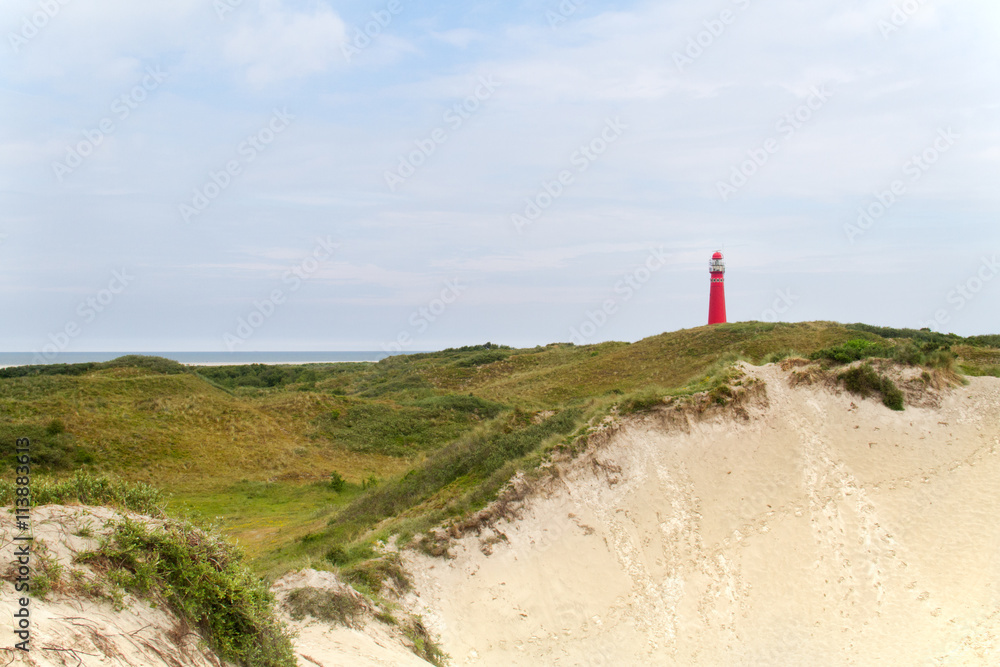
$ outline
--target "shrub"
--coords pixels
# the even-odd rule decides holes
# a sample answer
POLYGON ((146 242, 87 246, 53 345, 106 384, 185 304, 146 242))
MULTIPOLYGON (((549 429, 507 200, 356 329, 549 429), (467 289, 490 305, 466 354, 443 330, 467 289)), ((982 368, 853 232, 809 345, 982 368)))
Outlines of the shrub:
POLYGON ((863 364, 841 373, 838 377, 844 384, 846 389, 851 392, 866 397, 875 394, 881 395, 884 404, 891 409, 900 411, 904 409, 904 397, 901 391, 890 378, 881 375, 869 364, 863 364))
POLYGON ((296 663, 290 639, 274 614, 273 599, 265 582, 255 577, 243 563, 242 554, 219 538, 208 535, 185 524, 170 521, 161 528, 151 528, 140 522, 125 518, 108 524, 113 529, 96 551, 80 554, 77 560, 91 564, 111 581, 138 594, 155 599, 162 598, 184 619, 200 628, 211 646, 225 659, 249 667, 293 667, 296 663))
POLYGON ((882 390, 883 403, 892 410, 901 411, 905 409, 904 395, 891 379, 883 377, 881 390, 882 390))
POLYGON ((414 402, 416 406, 434 411, 441 411, 446 410, 475 415, 485 418, 492 418, 500 414, 507 407, 501 404, 471 395, 447 394, 446 395, 430 397, 414 402))
POLYGON ((881 378, 875 370, 870 364, 864 364, 848 370, 838 376, 845 386, 848 391, 866 397, 872 394, 880 391, 881 383, 881 378))
POLYGON ((840 364, 845 364, 868 358, 878 357, 885 358, 892 357, 894 352, 893 346, 885 343, 878 343, 862 339, 855 339, 838 346, 819 350, 811 354, 810 358, 814 360, 824 359, 840 364))
POLYGON ((456 362, 456 366, 461 367, 475 367, 484 365, 499 361, 504 360, 510 356, 510 352, 499 349, 491 349, 460 360, 456 362))
POLYGON ((31 458, 33 469, 38 472, 53 472, 67 470, 92 462, 94 458, 93 454, 79 443, 73 434, 66 432, 64 423, 59 419, 53 419, 44 425, 37 423, 0 423, 0 440, 6 452, 5 459, 10 467, 16 466, 16 458, 13 445, 18 438, 28 438, 31 444, 31 458))
POLYGON ((329 482, 331 489, 338 493, 342 492, 346 487, 346 481, 339 472, 335 471, 331 473, 329 482))

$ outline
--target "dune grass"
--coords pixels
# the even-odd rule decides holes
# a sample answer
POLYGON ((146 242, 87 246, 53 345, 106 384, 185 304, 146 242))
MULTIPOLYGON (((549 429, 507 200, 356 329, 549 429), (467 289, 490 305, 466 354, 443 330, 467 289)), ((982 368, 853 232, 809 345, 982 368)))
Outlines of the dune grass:
POLYGON ((376 363, 359 363, 191 368, 157 358, 127 358, 101 364, 25 367, 0 374, 0 440, 29 436, 35 445, 36 471, 63 480, 76 471, 169 489, 174 507, 199 521, 213 522, 248 549, 260 569, 271 571, 288 555, 322 559, 333 548, 386 533, 385 520, 406 533, 420 532, 430 523, 486 503, 515 471, 537 465, 547 450, 617 403, 625 412, 644 409, 668 396, 714 389, 737 358, 758 364, 794 355, 822 357, 832 363, 881 355, 909 363, 949 365, 968 375, 1000 375, 1000 354, 989 336, 968 339, 925 331, 818 322, 792 324, 744 322, 670 332, 632 343, 612 342, 586 346, 561 343, 516 350, 489 343, 431 353, 391 357, 376 363), (345 482, 339 493, 326 485, 334 473, 345 482), (550 426, 540 427, 530 421, 551 412, 550 426))

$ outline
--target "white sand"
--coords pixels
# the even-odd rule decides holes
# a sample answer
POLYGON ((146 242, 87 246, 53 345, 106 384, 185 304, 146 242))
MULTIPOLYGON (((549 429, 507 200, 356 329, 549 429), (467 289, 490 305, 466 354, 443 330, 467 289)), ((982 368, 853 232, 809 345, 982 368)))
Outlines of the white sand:
MULTIPOLYGON (((299 664, 304 666, 337 667, 428 667, 429 663, 419 658, 405 647, 401 632, 375 620, 367 613, 362 630, 332 624, 309 617, 297 621, 292 619, 284 605, 279 604, 279 611, 282 618, 296 634, 294 642, 299 664)), ((308 569, 283 576, 271 587, 280 604, 287 593, 299 588, 311 588, 341 592, 350 589, 339 581, 332 573, 308 569)))
POLYGON ((1000 380, 972 378, 970 386, 944 392, 940 407, 893 412, 878 403, 817 386, 789 387, 787 374, 774 366, 746 370, 767 383, 768 405, 752 409, 750 421, 718 420, 691 424, 687 431, 669 428, 656 417, 630 422, 603 447, 571 463, 560 480, 529 502, 521 520, 496 526, 509 542, 493 544, 489 557, 480 550, 487 533, 461 539, 450 561, 410 554, 418 592, 412 599, 458 665, 1000 665, 1000 380))

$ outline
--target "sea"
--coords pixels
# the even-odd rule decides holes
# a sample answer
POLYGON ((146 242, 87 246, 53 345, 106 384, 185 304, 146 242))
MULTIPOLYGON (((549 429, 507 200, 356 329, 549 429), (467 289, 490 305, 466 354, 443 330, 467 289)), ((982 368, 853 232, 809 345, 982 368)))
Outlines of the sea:
POLYGON ((109 361, 118 357, 131 354, 163 357, 188 365, 208 365, 295 364, 349 362, 377 362, 396 353, 381 351, 323 351, 301 352, 250 352, 246 351, 232 352, 206 352, 61 352, 47 358, 37 353, 29 352, 0 352, 0 367, 4 367, 43 364, 66 364, 109 361))

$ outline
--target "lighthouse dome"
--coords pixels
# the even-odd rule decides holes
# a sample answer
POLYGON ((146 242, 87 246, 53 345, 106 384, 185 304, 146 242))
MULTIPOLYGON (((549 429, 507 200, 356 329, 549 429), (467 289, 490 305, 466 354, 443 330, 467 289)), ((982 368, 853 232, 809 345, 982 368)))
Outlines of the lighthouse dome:
POLYGON ((721 251, 717 251, 713 254, 712 259, 723 259, 723 255, 721 251))

